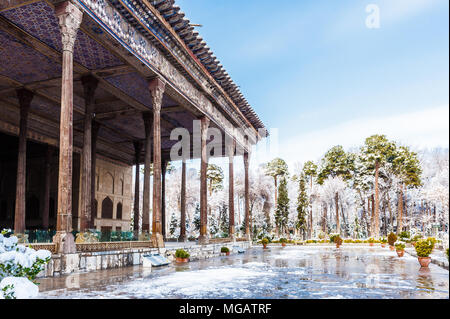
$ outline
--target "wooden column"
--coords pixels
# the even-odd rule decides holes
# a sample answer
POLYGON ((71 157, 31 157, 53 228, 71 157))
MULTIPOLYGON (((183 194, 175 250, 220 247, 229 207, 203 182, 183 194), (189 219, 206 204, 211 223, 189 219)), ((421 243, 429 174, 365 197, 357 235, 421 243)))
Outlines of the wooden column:
POLYGON ((63 52, 62 63, 62 80, 61 103, 60 130, 60 141, 58 191, 57 232, 54 238, 54 242, 57 243, 59 253, 75 253, 76 249, 72 233, 72 179, 73 135, 73 52, 74 44, 78 30, 82 20, 82 11, 70 1, 65 2, 58 3, 55 8, 59 22, 62 38, 62 48, 63 52))
POLYGON ((151 131, 153 118, 151 112, 144 112, 143 115, 145 130, 145 137, 146 135, 145 144, 144 171, 143 199, 142 227, 142 233, 150 233, 150 187, 151 165, 151 131))
POLYGON ((136 238, 138 238, 140 225, 139 222, 140 194, 140 156, 142 149, 142 145, 141 141, 136 141, 134 142, 135 154, 135 162, 136 166, 135 177, 135 183, 134 206, 134 213, 133 217, 134 223, 134 233, 136 238))
POLYGON ((25 89, 20 89, 16 91, 20 106, 20 120, 18 154, 17 167, 16 190, 15 210, 14 227, 14 233, 18 235, 24 234, 25 230, 25 218, 26 196, 26 155, 28 113, 31 102, 33 98, 33 93, 25 89))
POLYGON ((250 217, 250 213, 249 192, 249 153, 245 152, 243 157, 244 161, 245 179, 244 191, 245 209, 245 235, 246 239, 251 240, 251 232, 250 217))
POLYGON ((51 161, 53 153, 53 148, 49 145, 47 145, 46 155, 45 158, 44 175, 45 180, 43 201, 42 208, 43 206, 42 213, 42 220, 43 228, 44 230, 48 230, 49 226, 49 204, 50 198, 51 176, 51 161))
POLYGON ((161 141, 160 118, 161 106, 165 87, 165 83, 159 78, 155 78, 149 82, 149 89, 152 100, 153 114, 153 207, 153 215, 152 238, 153 243, 155 247, 164 247, 164 240, 162 234, 162 213, 161 208, 162 204, 161 183, 161 141))
POLYGON ((181 204, 180 202, 181 209, 180 228, 180 232, 179 241, 181 242, 185 242, 187 238, 186 237, 186 163, 184 159, 182 161, 182 166, 181 187, 181 204))
POLYGON ((166 212, 165 207, 166 209, 165 200, 165 194, 166 174, 168 162, 169 161, 164 160, 162 163, 161 170, 162 181, 161 186, 161 213, 162 233, 163 239, 166 240, 166 212))
POLYGON ((235 221, 234 200, 234 173, 233 169, 234 151, 235 146, 233 141, 233 144, 228 147, 229 165, 229 237, 234 240, 235 238, 235 221))
POLYGON ((81 161, 81 201, 80 232, 84 232, 90 228, 92 208, 92 194, 91 189, 92 185, 91 181, 92 177, 92 124, 94 108, 94 95, 99 81, 93 76, 86 76, 81 79, 84 91, 85 108, 84 129, 83 147, 81 161))
POLYGON ((207 143, 207 133, 209 125, 210 120, 206 117, 201 117, 201 161, 200 184, 200 229, 199 244, 207 244, 209 241, 207 234, 207 209, 208 211, 207 202, 207 168, 208 164, 207 143))
POLYGON ((95 218, 97 218, 98 207, 98 203, 96 203, 96 157, 97 141, 98 133, 100 129, 100 124, 94 120, 92 120, 92 132, 91 139, 92 137, 91 147, 92 145, 91 154, 91 161, 92 165, 91 174, 91 213, 89 225, 89 229, 95 229, 95 218))

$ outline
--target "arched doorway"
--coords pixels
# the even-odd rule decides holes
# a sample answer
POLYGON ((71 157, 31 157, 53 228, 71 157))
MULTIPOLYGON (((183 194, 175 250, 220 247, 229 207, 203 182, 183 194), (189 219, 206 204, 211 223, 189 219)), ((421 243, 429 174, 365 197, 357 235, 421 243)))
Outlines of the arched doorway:
POLYGON ((112 200, 108 197, 106 197, 102 202, 102 211, 101 213, 102 219, 112 219, 113 217, 113 204, 112 200))

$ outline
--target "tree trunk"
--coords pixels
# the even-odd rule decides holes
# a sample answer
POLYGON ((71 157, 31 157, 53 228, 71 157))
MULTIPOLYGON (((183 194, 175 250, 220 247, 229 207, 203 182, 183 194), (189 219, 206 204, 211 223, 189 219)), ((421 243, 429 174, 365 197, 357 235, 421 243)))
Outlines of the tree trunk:
POLYGON ((397 225, 397 229, 396 233, 398 234, 402 231, 403 223, 403 189, 402 185, 400 185, 398 195, 398 210, 397 225))
POLYGON ((379 238, 379 233, 380 229, 379 224, 379 171, 380 165, 379 161, 377 161, 375 167, 375 201, 374 220, 375 218, 374 227, 374 236, 375 238, 379 238))
POLYGON ((313 217, 312 200, 312 195, 313 179, 311 175, 310 180, 310 214, 309 223, 310 225, 308 233, 308 238, 311 239, 312 239, 313 231, 313 217))
POLYGON ((335 200, 336 218, 336 231, 339 235, 340 233, 340 228, 339 211, 339 195, 337 191, 335 194, 335 200))
MULTIPOLYGON (((372 212, 371 221, 372 229, 372 233, 371 237, 378 238, 376 235, 377 231, 376 230, 375 211, 375 201, 373 193, 371 196, 371 208, 372 212)), ((379 234, 379 229, 378 231, 378 236, 379 234)))

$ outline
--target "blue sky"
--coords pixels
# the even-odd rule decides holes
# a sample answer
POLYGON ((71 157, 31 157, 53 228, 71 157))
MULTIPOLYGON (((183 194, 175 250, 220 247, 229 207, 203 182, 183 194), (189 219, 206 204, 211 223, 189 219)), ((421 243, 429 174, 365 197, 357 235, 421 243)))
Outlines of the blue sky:
POLYGON ((268 128, 278 128, 279 156, 286 158, 290 163, 310 159, 315 160, 336 143, 347 147, 358 146, 369 134, 382 133, 395 140, 416 147, 448 146, 449 72, 449 0, 375 0, 369 1, 295 0, 176 0, 190 22, 204 25, 198 31, 221 62, 268 128), (380 29, 368 29, 364 23, 368 15, 365 10, 368 4, 377 4, 380 9, 380 29))

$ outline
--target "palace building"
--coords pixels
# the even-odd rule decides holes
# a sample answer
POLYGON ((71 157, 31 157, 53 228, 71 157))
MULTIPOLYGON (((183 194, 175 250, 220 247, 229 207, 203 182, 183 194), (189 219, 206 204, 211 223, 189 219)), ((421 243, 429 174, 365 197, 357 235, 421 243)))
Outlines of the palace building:
MULTIPOLYGON (((218 129, 223 135, 222 155, 230 158, 230 235, 234 237, 233 160, 237 147, 243 148, 246 177, 246 220, 249 220, 248 195, 248 165, 250 148, 262 137, 263 124, 213 53, 173 0, 0 0, 0 228, 12 228, 16 234, 24 234, 26 230, 43 229, 57 230, 53 240, 57 252, 67 254, 77 250, 71 230, 129 231, 148 233, 155 248, 164 246, 165 230, 165 210, 164 185, 166 164, 171 161, 170 150, 178 141, 171 139, 172 129, 183 128, 194 134, 194 121, 201 121, 199 148, 189 147, 190 158, 201 158, 201 222, 199 243, 208 243, 206 171, 208 159, 208 128, 218 129), (137 164, 144 166, 143 198, 139 196, 139 178, 133 183, 133 168, 137 164), (153 191, 150 195, 151 164, 153 191), (141 219, 139 209, 140 202, 143 208, 141 219), (232 147, 224 142, 233 140, 232 147), (129 229, 133 218, 134 229, 129 229)), ((185 218, 183 195, 186 191, 185 178, 182 182, 181 219, 185 218)), ((185 240, 185 231, 182 226, 180 239, 185 240)))

